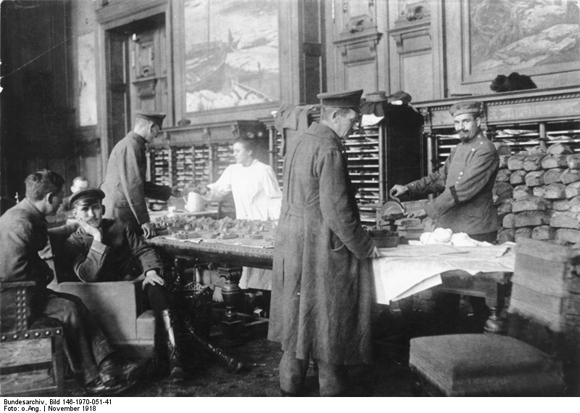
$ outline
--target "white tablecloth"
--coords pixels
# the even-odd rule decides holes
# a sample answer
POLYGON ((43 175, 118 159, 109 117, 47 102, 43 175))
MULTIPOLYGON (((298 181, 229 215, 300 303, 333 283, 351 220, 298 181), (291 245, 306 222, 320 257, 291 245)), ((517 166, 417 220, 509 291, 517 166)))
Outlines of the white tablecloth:
POLYGON ((377 294, 377 303, 386 304, 409 296, 442 283, 440 274, 447 271, 456 270, 463 270, 473 275, 484 272, 513 272, 515 259, 513 248, 514 244, 484 247, 458 247, 434 244, 435 245, 400 245, 395 248, 379 249, 384 257, 375 259, 372 263, 377 294))

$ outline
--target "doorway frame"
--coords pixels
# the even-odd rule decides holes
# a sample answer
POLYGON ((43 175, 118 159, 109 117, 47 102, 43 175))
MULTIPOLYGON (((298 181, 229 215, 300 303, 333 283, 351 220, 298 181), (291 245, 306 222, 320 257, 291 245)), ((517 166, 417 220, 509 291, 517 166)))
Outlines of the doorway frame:
POLYGON ((156 15, 163 14, 164 18, 167 43, 166 58, 168 63, 167 72, 168 106, 166 111, 167 126, 175 124, 174 117, 174 87, 174 68, 171 56, 171 50, 173 49, 172 2, 165 0, 156 0, 145 3, 140 2, 132 7, 102 9, 97 12, 98 27, 97 32, 97 105, 98 123, 97 132, 100 136, 102 172, 101 181, 104 177, 110 153, 114 146, 109 135, 109 106, 107 78, 108 58, 107 53, 108 31, 113 30, 137 21, 146 19, 156 15))

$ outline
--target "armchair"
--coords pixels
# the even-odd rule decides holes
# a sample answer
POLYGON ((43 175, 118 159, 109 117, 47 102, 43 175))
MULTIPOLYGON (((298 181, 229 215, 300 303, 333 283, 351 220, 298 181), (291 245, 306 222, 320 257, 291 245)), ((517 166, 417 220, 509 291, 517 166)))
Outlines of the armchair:
POLYGON ((64 343, 62 326, 57 320, 49 318, 41 318, 30 324, 27 288, 33 287, 35 283, 31 281, 21 282, 0 282, 0 294, 2 298, 2 308, 0 314, 0 394, 4 396, 47 396, 51 395, 63 396, 64 384, 64 343))
POLYGON ((152 355, 154 348, 154 340, 156 324, 153 311, 143 309, 142 300, 142 278, 126 281, 87 283, 80 282, 73 274, 72 269, 68 268, 64 253, 64 241, 78 228, 78 224, 69 224, 49 229, 49 235, 50 249, 45 258, 55 273, 55 280, 48 286, 55 291, 76 295, 82 299, 97 321, 112 344, 130 357, 140 356, 145 357, 152 355))

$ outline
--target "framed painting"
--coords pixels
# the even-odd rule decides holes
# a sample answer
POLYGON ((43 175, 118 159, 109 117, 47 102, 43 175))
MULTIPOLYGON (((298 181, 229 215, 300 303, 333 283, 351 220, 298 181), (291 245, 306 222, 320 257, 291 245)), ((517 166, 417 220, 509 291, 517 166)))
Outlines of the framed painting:
POLYGON ((470 0, 462 3, 463 75, 463 83, 477 82, 492 79, 499 74, 507 75, 513 72, 529 75, 543 75, 580 70, 580 10, 577 0, 470 0))
POLYGON ((195 113, 254 105, 272 104, 280 100, 279 35, 278 20, 279 0, 183 0, 184 66, 182 80, 185 93, 185 113, 195 113))

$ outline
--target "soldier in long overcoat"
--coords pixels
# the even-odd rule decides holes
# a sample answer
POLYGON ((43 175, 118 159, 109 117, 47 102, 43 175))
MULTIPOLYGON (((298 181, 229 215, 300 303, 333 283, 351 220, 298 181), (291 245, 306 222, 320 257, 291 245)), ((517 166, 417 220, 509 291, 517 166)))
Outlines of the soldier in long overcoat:
POLYGON ((168 187, 155 185, 146 181, 146 144, 151 142, 159 133, 166 114, 138 111, 136 115, 134 128, 120 141, 114 147, 109 158, 105 179, 100 188, 106 195, 103 204, 106 209, 106 218, 118 218, 137 234, 142 234, 147 238, 154 236, 155 232, 151 226, 145 198, 168 200, 172 193, 172 188, 168 187))
POLYGON ((362 228, 355 199, 355 192, 348 176, 347 163, 341 139, 346 136, 358 119, 361 91, 322 95, 322 123, 313 123, 305 134, 290 143, 285 159, 284 172, 283 201, 275 242, 269 339, 281 343, 284 353, 280 365, 280 384, 283 395, 297 395, 300 391, 310 358, 317 361, 321 396, 341 395, 345 390, 343 372, 345 365, 371 364, 371 308, 374 295, 370 258, 380 256, 368 233, 362 228))

